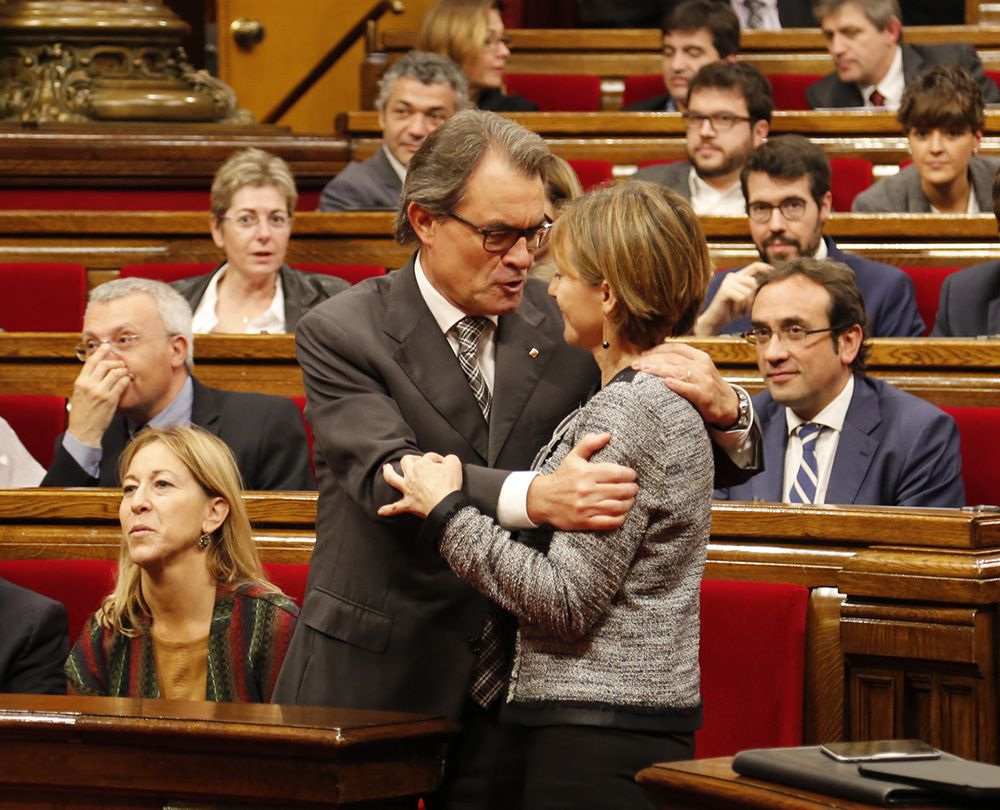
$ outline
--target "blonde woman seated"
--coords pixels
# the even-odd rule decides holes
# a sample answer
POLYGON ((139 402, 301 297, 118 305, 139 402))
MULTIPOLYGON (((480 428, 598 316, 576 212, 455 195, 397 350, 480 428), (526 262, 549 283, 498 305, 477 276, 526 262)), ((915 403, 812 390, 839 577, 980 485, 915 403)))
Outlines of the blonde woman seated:
POLYGON ((633 775, 652 762, 692 758, 694 731, 702 722, 699 689, 699 594, 708 538, 714 466, 705 424, 691 404, 667 388, 662 379, 631 369, 641 352, 692 328, 710 279, 711 267, 702 230, 690 206, 671 190, 643 181, 601 188, 567 204, 553 228, 552 249, 558 270, 548 289, 562 310, 566 342, 591 350, 601 370, 602 390, 560 426, 533 466, 542 473, 553 471, 585 433, 611 433, 610 443, 593 459, 627 465, 637 472, 639 493, 621 528, 603 533, 565 532, 543 527, 513 536, 477 510, 461 492, 463 476, 459 459, 433 454, 403 457, 401 474, 387 465, 385 479, 403 493, 402 499, 379 510, 384 515, 411 512, 426 517, 420 541, 435 543, 456 574, 518 618, 520 629, 501 719, 523 728, 526 757, 525 807, 652 808, 633 775))
POLYGON ((241 492, 240 478, 231 453, 222 441, 198 428, 175 427, 164 430, 149 428, 139 433, 124 450, 120 462, 122 497, 119 513, 123 535, 116 588, 88 621, 65 666, 71 694, 242 702, 269 702, 299 612, 293 601, 267 582, 253 540, 241 492))
POLYGON ((251 148, 233 154, 217 171, 212 183, 210 229, 214 243, 225 252, 226 262, 210 273, 176 281, 172 285, 189 303, 193 312, 193 331, 248 334, 293 332, 300 318, 315 305, 351 285, 336 276, 294 270, 285 263, 297 197, 295 181, 285 161, 262 150, 251 148))

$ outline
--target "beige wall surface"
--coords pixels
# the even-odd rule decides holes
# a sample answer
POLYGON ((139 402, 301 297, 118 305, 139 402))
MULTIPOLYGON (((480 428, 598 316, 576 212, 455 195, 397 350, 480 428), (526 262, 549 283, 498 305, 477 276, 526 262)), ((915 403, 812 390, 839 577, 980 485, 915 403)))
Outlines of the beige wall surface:
MULTIPOLYGON (((262 119, 281 99, 374 4, 372 0, 218 0, 219 74, 235 91, 241 107, 248 108, 258 120, 262 119), (230 32, 230 23, 237 18, 257 19, 264 24, 264 40, 248 51, 237 47, 230 32)), ((336 113, 360 108, 360 68, 365 55, 365 43, 363 38, 278 122, 300 132, 328 132, 333 130, 336 113)), ((383 30, 415 30, 432 0, 404 0, 405 10, 401 15, 385 14, 377 25, 383 30)))

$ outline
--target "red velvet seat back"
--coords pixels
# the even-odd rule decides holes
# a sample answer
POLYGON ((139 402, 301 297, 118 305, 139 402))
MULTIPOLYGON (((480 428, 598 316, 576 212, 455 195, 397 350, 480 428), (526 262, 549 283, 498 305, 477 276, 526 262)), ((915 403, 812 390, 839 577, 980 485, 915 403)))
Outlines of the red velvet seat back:
POLYGON ((24 446, 39 463, 47 469, 51 465, 54 455, 56 438, 65 430, 66 418, 66 401, 63 397, 40 395, 0 395, 0 416, 8 422, 24 446))
MULTIPOLYGON (((186 189, 170 188, 154 189, 121 187, 99 188, 0 188, 0 210, 34 210, 57 211, 63 210, 152 211, 183 211, 206 212, 206 219, 210 208, 210 191, 207 187, 186 189)), ((296 211, 314 211, 318 206, 321 189, 299 189, 296 211)))
POLYGON ((145 263, 121 266, 119 277, 138 277, 156 280, 168 283, 184 278, 203 274, 212 270, 216 265, 209 263, 145 263))
POLYGON ((626 77, 624 81, 623 100, 622 98, 623 107, 650 98, 667 93, 662 74, 646 74, 626 77))
POLYGON ((1000 456, 1000 407, 949 407, 941 408, 954 417, 960 433, 963 477, 967 505, 978 505, 987 504, 1000 506, 1000 480, 996 473, 997 460, 1000 456))
POLYGON ((0 266, 0 328, 6 331, 81 332, 87 292, 86 270, 82 265, 51 263, 5 263, 0 266))
POLYGON ((925 334, 929 334, 935 322, 940 300, 940 290, 944 280, 948 275, 961 269, 955 266, 902 266, 901 269, 912 279, 914 286, 918 310, 925 324, 925 334))
POLYGON ((701 589, 701 688, 704 706, 704 725, 696 734, 696 754, 698 758, 729 756, 747 748, 801 745, 804 689, 805 630, 808 589, 802 586, 781 584, 704 580, 701 589))
POLYGON ((573 159, 568 162, 573 169, 585 191, 612 179, 612 161, 595 159, 573 159))
POLYGON ((873 166, 871 162, 862 158, 831 158, 829 162, 831 167, 831 187, 833 211, 845 213, 850 212, 853 201, 858 194, 871 186, 873 175, 873 166))
POLYGON ((806 88, 824 78, 820 75, 812 74, 798 74, 772 73, 767 76, 772 88, 772 94, 775 110, 806 110, 810 109, 806 96, 806 88))
POLYGON ((523 96, 538 105, 540 111, 547 112, 567 111, 592 112, 601 110, 601 94, 600 77, 591 75, 575 74, 522 73, 505 75, 506 90, 510 94, 523 96))

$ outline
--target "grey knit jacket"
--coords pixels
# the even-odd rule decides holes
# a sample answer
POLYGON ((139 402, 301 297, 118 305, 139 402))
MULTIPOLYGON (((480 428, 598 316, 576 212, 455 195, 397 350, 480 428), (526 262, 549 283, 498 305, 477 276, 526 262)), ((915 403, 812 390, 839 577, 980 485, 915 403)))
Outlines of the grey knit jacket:
POLYGON ((446 520, 439 549, 457 575, 517 617, 520 623, 505 713, 508 718, 527 724, 576 723, 688 732, 700 725, 699 665, 699 592, 709 534, 713 475, 712 452, 704 423, 690 404, 669 390, 661 379, 629 370, 620 374, 577 412, 565 420, 532 466, 544 473, 555 469, 585 432, 610 432, 613 440, 593 459, 629 465, 638 473, 639 494, 622 527, 610 532, 561 532, 545 526, 513 537, 460 498, 434 512, 428 520, 446 520))

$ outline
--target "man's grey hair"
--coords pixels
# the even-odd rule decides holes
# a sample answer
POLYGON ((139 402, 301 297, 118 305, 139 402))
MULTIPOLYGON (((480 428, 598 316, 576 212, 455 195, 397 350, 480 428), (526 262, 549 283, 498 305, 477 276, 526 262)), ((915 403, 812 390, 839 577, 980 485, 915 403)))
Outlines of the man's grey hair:
POLYGON ((390 66, 379 83, 379 91, 375 102, 376 110, 383 110, 389 99, 397 81, 401 78, 409 78, 414 79, 425 85, 442 84, 449 84, 454 90, 456 111, 469 107, 468 90, 468 81, 461 69, 450 59, 433 53, 422 51, 410 51, 390 66))
POLYGON ((510 166, 526 176, 542 176, 551 152, 542 137, 518 124, 493 112, 469 109, 455 115, 431 133, 411 159, 403 187, 400 208, 397 214, 394 233, 399 244, 412 244, 417 238, 407 215, 408 204, 416 203, 434 216, 443 217, 459 205, 464 196, 469 178, 488 154, 502 159, 510 166))
POLYGON ((817 20, 822 23, 823 18, 838 11, 842 7, 850 3, 857 6, 874 26, 881 31, 885 29, 893 18, 901 21, 902 17, 898 0, 816 0, 813 4, 813 12, 817 20))
POLYGON ((118 278, 91 289, 88 299, 88 308, 95 303, 106 303, 120 299, 132 294, 141 293, 148 295, 153 299, 168 336, 181 335, 187 339, 188 349, 185 365, 189 373, 193 373, 193 357, 194 343, 192 325, 192 311, 190 305, 174 288, 160 281, 138 277, 118 278))

